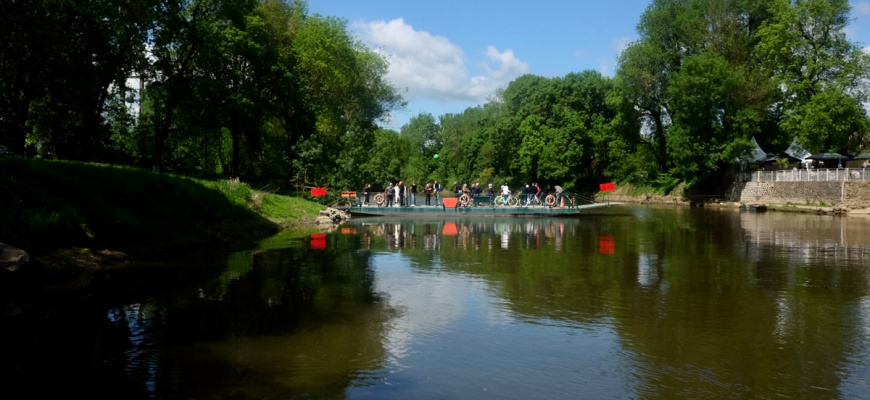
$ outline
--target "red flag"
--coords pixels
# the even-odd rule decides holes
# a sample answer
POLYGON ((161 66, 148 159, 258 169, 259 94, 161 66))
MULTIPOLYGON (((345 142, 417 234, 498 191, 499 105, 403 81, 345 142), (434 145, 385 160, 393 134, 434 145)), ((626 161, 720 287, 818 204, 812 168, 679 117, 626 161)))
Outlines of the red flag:
POLYGON ((321 196, 325 196, 326 194, 326 188, 324 187, 320 187, 322 188, 312 188, 311 191, 311 195, 312 197, 321 196))
POLYGON ((615 183, 602 183, 604 184, 600 184, 600 191, 614 191, 615 189, 615 183))

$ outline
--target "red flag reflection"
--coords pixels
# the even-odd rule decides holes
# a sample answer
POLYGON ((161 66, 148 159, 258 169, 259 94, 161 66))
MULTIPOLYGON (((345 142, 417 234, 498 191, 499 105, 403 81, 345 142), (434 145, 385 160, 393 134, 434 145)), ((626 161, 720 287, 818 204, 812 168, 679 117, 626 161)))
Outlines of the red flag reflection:
POLYGON ((457 227, 455 223, 445 223, 442 233, 444 235, 457 235, 458 231, 457 227))
POLYGON ((326 234, 324 233, 311 234, 310 248, 312 249, 321 250, 326 248, 326 234))
POLYGON ((599 246, 601 254, 614 254, 615 248, 615 241, 614 237, 607 235, 609 236, 600 236, 599 246))

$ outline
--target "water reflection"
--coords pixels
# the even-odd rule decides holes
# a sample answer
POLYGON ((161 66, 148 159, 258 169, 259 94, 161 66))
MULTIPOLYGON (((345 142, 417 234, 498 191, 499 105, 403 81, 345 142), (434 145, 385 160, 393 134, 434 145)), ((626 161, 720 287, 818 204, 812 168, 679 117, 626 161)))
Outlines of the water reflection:
POLYGON ((362 232, 366 249, 372 250, 372 238, 375 244, 383 243, 384 250, 401 250, 407 248, 413 249, 419 246, 425 250, 440 250, 442 246, 466 250, 481 250, 492 251, 496 249, 510 250, 511 246, 528 249, 536 248, 545 245, 557 252, 562 251, 562 239, 566 233, 566 229, 576 229, 577 219, 539 219, 527 218, 515 219, 505 218, 501 219, 433 220, 403 220, 376 218, 368 218, 364 220, 352 222, 353 232, 362 232))
MULTIPOLYGON (((405 318, 433 318, 444 330, 458 331, 478 344, 491 334, 491 329, 464 325, 470 315, 497 315, 488 324, 512 326, 518 322, 588 332, 620 344, 603 352, 606 359, 617 360, 619 371, 581 360, 568 361, 546 348, 524 344, 538 354, 547 354, 557 376, 563 362, 578 363, 584 374, 616 374, 634 383, 629 394, 604 390, 596 394, 605 397, 634 397, 651 398, 744 396, 759 397, 848 397, 856 393, 867 394, 868 363, 865 301, 868 291, 867 255, 870 244, 867 225, 854 219, 770 213, 764 214, 684 209, 637 208, 631 216, 606 216, 566 220, 363 221, 359 224, 375 238, 366 248, 375 251, 374 262, 388 256, 377 252, 402 252, 402 258, 391 257, 393 267, 438 268, 442 282, 410 282, 391 277, 377 280, 377 291, 400 295, 390 299, 408 308, 395 325, 404 337, 400 343, 425 342, 426 334, 405 318), (437 257, 413 251, 407 236, 404 247, 389 243, 379 247, 377 233, 384 227, 393 232, 427 229, 443 246, 424 248, 437 251, 437 257), (484 290, 486 297, 477 301, 468 301, 469 283, 484 290), (431 285, 444 285, 435 296, 426 292, 431 285), (457 300, 433 309, 430 305, 447 299, 457 300)), ((593 338, 582 334, 580 341, 566 340, 568 346, 587 344, 593 338)), ((544 377, 535 376, 551 387, 562 387, 544 377)), ((489 357, 464 347, 460 352, 489 357)), ((534 364, 542 360, 531 357, 524 361, 534 364)), ((481 368, 498 368, 484 362, 481 368)))
POLYGON ((870 275, 867 271, 870 231, 864 219, 680 208, 630 207, 613 213, 571 219, 499 218, 431 220, 359 219, 327 235, 283 234, 262 242, 257 249, 232 253, 219 261, 107 272, 95 289, 63 302, 35 303, 20 319, 4 321, 0 342, 4 374, 12 384, 0 387, 3 399, 26 387, 35 398, 53 392, 40 382, 55 376, 63 393, 122 398, 727 398, 870 398, 870 275))

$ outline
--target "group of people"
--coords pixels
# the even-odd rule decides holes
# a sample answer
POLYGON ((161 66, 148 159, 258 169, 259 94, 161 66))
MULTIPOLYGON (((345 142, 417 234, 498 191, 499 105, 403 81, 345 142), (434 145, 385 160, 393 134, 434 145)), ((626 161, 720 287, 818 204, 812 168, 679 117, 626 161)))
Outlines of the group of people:
MULTIPOLYGON (((390 207, 395 206, 417 206, 417 195, 419 191, 416 181, 412 181, 411 185, 406 185, 404 181, 400 181, 396 184, 388 183, 382 198, 378 204, 390 207)), ((434 195, 435 201, 435 205, 439 205, 440 193, 444 187, 436 180, 434 184, 428 181, 421 190, 425 198, 425 205, 432 205, 431 200, 434 195)), ((367 205, 371 204, 372 187, 371 184, 365 184, 363 191, 363 205, 367 205)))
MULTIPOLYGON (((428 181, 420 191, 415 180, 408 186, 402 180, 395 184, 389 182, 378 204, 390 207, 395 206, 417 206, 417 194, 422 191, 426 206, 440 206, 441 194, 443 187, 436 179, 433 183, 428 181), (434 204, 431 203, 434 196, 434 204)), ((500 194, 506 200, 511 196, 511 190, 505 182, 497 192, 491 183, 484 189, 478 182, 471 185, 454 182, 452 189, 457 199, 464 194, 470 197, 479 196, 488 196, 490 200, 490 206, 494 205, 495 197, 500 194)), ((563 188, 557 185, 553 187, 548 184, 544 189, 535 182, 522 187, 519 199, 522 206, 534 205, 536 197, 543 202, 551 192, 555 197, 555 204, 561 204, 563 188)), ((372 184, 366 184, 363 191, 364 196, 363 205, 371 205, 372 184)))

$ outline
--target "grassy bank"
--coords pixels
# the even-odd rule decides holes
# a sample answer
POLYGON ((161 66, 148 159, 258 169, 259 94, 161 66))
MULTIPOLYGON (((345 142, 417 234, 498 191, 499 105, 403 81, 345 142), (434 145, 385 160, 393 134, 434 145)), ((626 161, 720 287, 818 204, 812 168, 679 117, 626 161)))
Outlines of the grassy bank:
POLYGON ((117 166, 4 157, 0 161, 0 241, 26 250, 32 254, 38 255, 65 248, 105 249, 122 252, 141 258, 155 258, 187 248, 211 246, 252 239, 276 233, 283 227, 310 221, 325 207, 302 199, 259 192, 242 183, 227 181, 208 181, 117 166))

